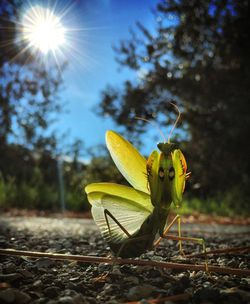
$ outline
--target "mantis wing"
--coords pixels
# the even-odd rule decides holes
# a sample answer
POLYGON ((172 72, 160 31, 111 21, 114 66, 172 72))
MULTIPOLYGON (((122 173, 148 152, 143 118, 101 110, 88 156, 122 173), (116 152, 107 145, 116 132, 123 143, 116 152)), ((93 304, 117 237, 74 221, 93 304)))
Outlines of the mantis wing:
POLYGON ((126 230, 131 235, 135 233, 141 226, 148 216, 152 213, 153 209, 149 195, 145 193, 129 187, 121 185, 108 183, 97 183, 88 185, 85 189, 88 196, 88 199, 92 206, 92 215, 101 232, 108 242, 119 243, 128 237, 127 235, 111 217, 108 217, 110 231, 108 227, 104 212, 106 208, 126 230))
POLYGON ((145 193, 149 193, 149 190, 147 184, 146 160, 134 147, 131 143, 126 140, 120 135, 113 131, 107 131, 106 136, 106 143, 112 158, 120 172, 133 187, 145 193))

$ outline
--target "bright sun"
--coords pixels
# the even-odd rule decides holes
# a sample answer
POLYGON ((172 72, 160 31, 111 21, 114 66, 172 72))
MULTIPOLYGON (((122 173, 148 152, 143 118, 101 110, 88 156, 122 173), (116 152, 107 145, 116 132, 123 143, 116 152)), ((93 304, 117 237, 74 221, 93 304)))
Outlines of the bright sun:
POLYGON ((62 25, 59 18, 51 11, 49 9, 38 6, 32 7, 25 13, 22 24, 23 39, 33 51, 38 50, 45 54, 46 54, 50 51, 54 52, 62 47, 65 42, 65 29, 62 25))

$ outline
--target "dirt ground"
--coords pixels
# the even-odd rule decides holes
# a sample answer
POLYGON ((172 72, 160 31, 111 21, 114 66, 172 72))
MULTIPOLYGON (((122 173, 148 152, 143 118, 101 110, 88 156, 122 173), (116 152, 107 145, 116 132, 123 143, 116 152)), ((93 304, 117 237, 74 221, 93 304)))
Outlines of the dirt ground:
MULTIPOLYGON (((47 303, 51 304, 58 303, 178 303, 250 303, 250 278, 234 275, 211 273, 200 271, 169 269, 162 269, 150 266, 116 265, 111 273, 109 264, 93 264, 65 261, 56 261, 46 258, 39 258, 33 259, 26 257, 0 256, 0 303, 47 303), (109 275, 103 281, 95 279, 110 271, 109 275)), ((55 253, 72 254, 96 256, 108 256, 110 252, 107 245, 101 236, 94 222, 90 219, 64 217, 8 216, 0 216, 0 248, 7 248, 55 253)), ((185 217, 183 227, 183 235, 205 238, 207 250, 235 247, 250 246, 250 227, 247 222, 238 221, 237 225, 228 219, 223 221, 202 219, 198 221, 194 218, 185 217)), ((204 258, 186 258, 179 255, 177 243, 171 240, 165 240, 155 252, 151 251, 142 255, 141 259, 148 260, 196 264, 204 264, 204 258)), ((208 264, 239 269, 249 269, 250 259, 249 251, 223 254, 216 254, 208 256, 208 264)), ((184 249, 187 254, 198 252, 202 249, 196 244, 184 244, 184 249)), ((177 226, 171 231, 176 234, 177 226)))

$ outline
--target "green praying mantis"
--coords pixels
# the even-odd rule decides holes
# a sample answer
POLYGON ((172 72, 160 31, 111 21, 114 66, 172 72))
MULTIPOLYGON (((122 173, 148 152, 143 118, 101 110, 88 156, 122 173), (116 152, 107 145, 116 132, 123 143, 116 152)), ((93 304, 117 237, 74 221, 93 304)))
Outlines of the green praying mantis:
POLYGON ((114 162, 121 173, 126 179, 132 187, 111 183, 95 183, 87 185, 85 189, 89 201, 92 206, 91 211, 94 219, 100 230, 116 257, 129 258, 139 256, 143 253, 156 247, 163 238, 178 240, 179 244, 180 252, 183 253, 182 246, 182 241, 194 241, 200 243, 205 251, 205 244, 203 239, 186 237, 181 237, 181 220, 178 214, 168 226, 166 224, 172 202, 178 209, 181 205, 186 179, 191 175, 187 171, 187 164, 184 156, 177 144, 169 142, 171 135, 180 117, 179 109, 174 105, 177 109, 179 114, 171 131, 168 140, 158 144, 158 150, 152 152, 147 160, 140 154, 132 144, 117 133, 113 131, 106 131, 106 141, 107 147, 114 162), (178 236, 168 236, 170 228, 178 221, 178 236), (155 238, 159 233, 159 239, 155 238))

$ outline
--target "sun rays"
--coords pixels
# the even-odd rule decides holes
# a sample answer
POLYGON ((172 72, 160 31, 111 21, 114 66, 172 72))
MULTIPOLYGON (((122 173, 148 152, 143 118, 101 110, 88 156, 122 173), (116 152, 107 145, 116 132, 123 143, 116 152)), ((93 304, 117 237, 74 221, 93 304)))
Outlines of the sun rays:
POLYGON ((65 35, 66 29, 62 26, 61 18, 56 16, 52 10, 38 6, 33 6, 28 9, 24 15, 22 22, 22 28, 21 32, 22 38, 32 52, 38 50, 45 55, 51 51, 54 53, 64 47, 65 39, 65 35))

